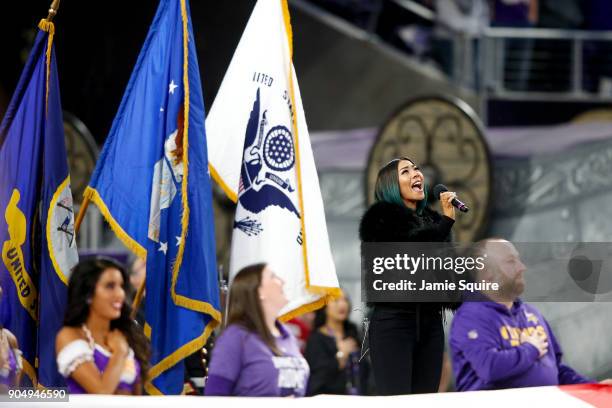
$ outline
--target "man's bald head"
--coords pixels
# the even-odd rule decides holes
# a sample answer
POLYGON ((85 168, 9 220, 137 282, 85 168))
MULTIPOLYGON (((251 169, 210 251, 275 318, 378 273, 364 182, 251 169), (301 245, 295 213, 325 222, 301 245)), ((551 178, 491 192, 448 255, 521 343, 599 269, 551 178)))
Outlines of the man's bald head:
POLYGON ((492 294, 496 297, 500 297, 505 301, 513 301, 524 292, 525 284, 523 275, 526 269, 515 246, 510 242, 502 238, 495 237, 482 240, 476 243, 474 247, 474 256, 483 257, 485 268, 477 272, 477 280, 484 280, 488 282, 495 282, 499 284, 500 288, 497 294, 492 294))

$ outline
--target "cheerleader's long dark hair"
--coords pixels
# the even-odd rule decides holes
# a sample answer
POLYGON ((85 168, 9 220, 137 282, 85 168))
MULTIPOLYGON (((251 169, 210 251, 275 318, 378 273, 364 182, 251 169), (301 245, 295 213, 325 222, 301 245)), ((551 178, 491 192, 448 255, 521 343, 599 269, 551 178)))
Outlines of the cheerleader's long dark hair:
POLYGON ((96 285, 104 271, 110 268, 119 270, 123 279, 123 289, 126 295, 119 318, 111 320, 110 329, 118 329, 126 338, 129 345, 134 351, 135 357, 140 364, 142 384, 146 381, 149 367, 149 360, 150 350, 149 343, 144 335, 143 331, 131 317, 132 308, 128 300, 132 291, 127 272, 123 266, 110 258, 97 257, 84 260, 78 263, 73 270, 69 280, 68 291, 68 303, 64 319, 64 326, 76 327, 80 328, 86 321, 90 313, 90 305, 88 301, 94 296, 96 285))

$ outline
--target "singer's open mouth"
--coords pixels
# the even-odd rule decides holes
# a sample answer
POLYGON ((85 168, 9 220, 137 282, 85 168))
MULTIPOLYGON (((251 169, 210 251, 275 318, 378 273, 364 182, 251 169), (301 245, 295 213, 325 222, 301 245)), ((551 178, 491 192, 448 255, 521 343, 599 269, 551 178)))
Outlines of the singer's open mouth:
POLYGON ((422 181, 417 181, 413 183, 412 186, 411 185, 413 191, 418 192, 422 192, 423 190, 422 185, 422 181))

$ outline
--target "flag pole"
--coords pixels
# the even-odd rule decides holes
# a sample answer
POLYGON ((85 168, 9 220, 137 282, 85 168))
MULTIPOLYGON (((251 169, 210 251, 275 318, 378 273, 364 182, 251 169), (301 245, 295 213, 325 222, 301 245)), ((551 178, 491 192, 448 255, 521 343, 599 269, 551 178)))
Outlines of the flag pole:
MULTIPOLYGON (((132 303, 132 309, 131 316, 130 316, 132 320, 135 320, 142 301, 146 286, 146 271, 145 274, 145 278, 142 283, 137 289, 137 290, 136 294, 132 303)), ((146 267, 146 259, 145 261, 145 269, 146 267)))
MULTIPOLYGON (((76 221, 75 222, 75 236, 79 233, 81 224, 83 220, 88 207, 90 202, 90 198, 86 195, 83 200, 82 204, 80 206, 76 221)), ((60 0, 55 0, 58 1, 60 0)))
POLYGON ((226 327, 227 323, 228 314, 229 306, 229 290, 228 281, 225 277, 222 263, 218 267, 218 273, 220 293, 221 297, 222 317, 222 321, 221 323, 222 327, 226 327))

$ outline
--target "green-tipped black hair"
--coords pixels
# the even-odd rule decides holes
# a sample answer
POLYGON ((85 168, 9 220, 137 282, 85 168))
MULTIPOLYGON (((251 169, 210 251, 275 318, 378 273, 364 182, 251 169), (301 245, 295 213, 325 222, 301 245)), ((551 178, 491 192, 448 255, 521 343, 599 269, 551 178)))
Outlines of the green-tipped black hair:
MULTIPOLYGON (((398 165, 401 160, 407 160, 414 164, 412 160, 406 157, 401 157, 392 160, 379 170, 375 186, 374 195, 375 201, 379 202, 379 201, 397 204, 397 205, 406 206, 402 198, 399 186, 398 171, 398 165)), ((426 206, 428 197, 426 184, 423 186, 426 198, 417 203, 416 213, 420 215, 426 206)))

